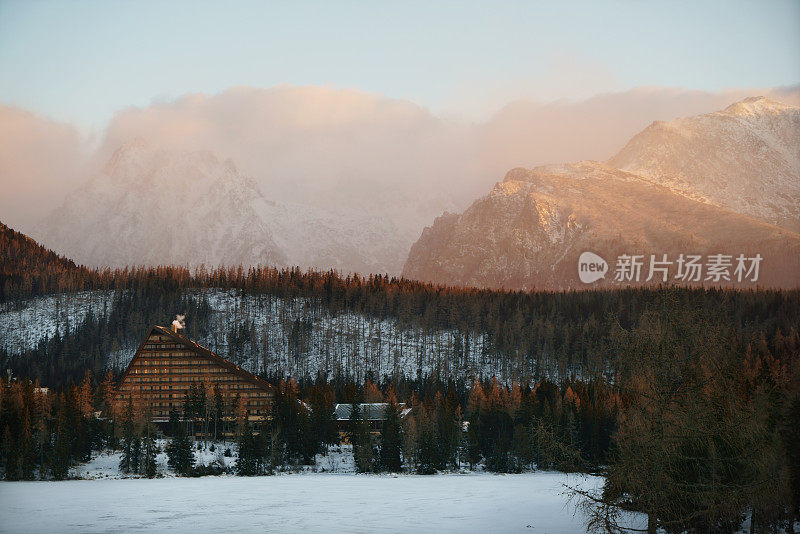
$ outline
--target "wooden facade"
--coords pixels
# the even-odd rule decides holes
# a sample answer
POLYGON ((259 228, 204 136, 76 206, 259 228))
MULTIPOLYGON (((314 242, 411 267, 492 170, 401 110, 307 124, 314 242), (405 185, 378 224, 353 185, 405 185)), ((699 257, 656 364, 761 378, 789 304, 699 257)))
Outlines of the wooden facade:
MULTIPOLYGON (((244 406, 249 421, 257 423, 265 420, 268 416, 274 395, 272 388, 268 383, 171 329, 154 325, 138 349, 120 381, 114 398, 115 412, 122 413, 130 398, 137 410, 148 410, 154 422, 167 422, 171 409, 182 410, 184 400, 192 384, 202 384, 209 393, 217 384, 227 405, 232 405, 240 401, 244 406)), ((208 401, 213 403, 213 395, 206 394, 208 401)))

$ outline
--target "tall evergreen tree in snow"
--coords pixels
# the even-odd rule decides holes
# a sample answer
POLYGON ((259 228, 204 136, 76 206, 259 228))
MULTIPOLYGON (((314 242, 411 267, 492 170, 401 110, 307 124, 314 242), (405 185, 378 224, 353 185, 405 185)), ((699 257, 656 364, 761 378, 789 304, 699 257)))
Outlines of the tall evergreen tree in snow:
POLYGON ((172 410, 170 414, 170 426, 176 429, 174 434, 167 448, 168 462, 168 466, 177 473, 182 475, 186 475, 190 473, 194 465, 194 454, 192 448, 192 440, 188 437, 185 427, 185 423, 179 421, 177 410, 172 410))
POLYGON ((529 428, 522 424, 518 424, 514 428, 512 440, 512 448, 513 464, 511 470, 515 472, 520 472, 529 468, 533 461, 533 447, 529 428))
POLYGON ((214 440, 219 439, 220 434, 224 433, 223 423, 224 425, 224 407, 225 405, 222 393, 218 383, 214 383, 213 392, 214 411, 213 415, 214 425, 214 440))
POLYGON ((156 474, 157 470, 156 460, 157 448, 155 440, 155 430, 152 425, 150 413, 146 413, 145 424, 142 434, 142 440, 144 444, 142 462, 143 465, 142 470, 144 475, 148 478, 154 478, 156 474))
POLYGON ((366 418, 367 414, 363 411, 358 403, 355 402, 351 404, 350 422, 350 439, 352 446, 354 460, 356 468, 359 472, 370 472, 374 470, 374 452, 372 438, 366 418))
POLYGON ((416 412, 414 415, 417 423, 418 435, 417 445, 418 469, 419 474, 434 474, 441 463, 439 455, 437 426, 431 415, 431 410, 425 403, 421 403, 418 407, 415 407, 416 412))
POLYGON ((238 455, 235 466, 237 474, 241 476, 253 476, 258 474, 258 453, 256 445, 256 441, 250 424, 246 423, 243 431, 238 439, 238 455))
POLYGON ((122 455, 119 466, 120 470, 124 473, 134 473, 138 471, 139 463, 138 459, 139 441, 135 431, 133 400, 129 397, 128 402, 123 415, 122 426, 122 455))
POLYGON ((62 395, 57 417, 57 425, 55 442, 49 463, 53 477, 57 480, 61 480, 67 477, 69 468, 71 463, 71 454, 72 430, 67 420, 65 403, 62 395))
POLYGON ((445 397, 441 392, 437 392, 434 399, 434 412, 437 435, 437 469, 447 469, 456 465, 459 444, 461 431, 455 409, 457 402, 453 396, 449 394, 445 397))
POLYGON ((131 467, 131 472, 139 474, 143 474, 144 469, 142 440, 137 434, 133 440, 131 447, 130 463, 131 467))
POLYGON ((311 389, 310 402, 310 430, 316 445, 316 452, 322 453, 326 453, 328 446, 333 445, 337 442, 338 435, 334 418, 334 393, 331 387, 326 384, 319 383, 314 385, 311 389))
POLYGON ((401 439, 401 431, 400 408, 393 390, 390 390, 386 396, 387 404, 381 437, 380 458, 380 465, 381 469, 392 472, 398 472, 402 470, 401 451, 402 444, 401 439))

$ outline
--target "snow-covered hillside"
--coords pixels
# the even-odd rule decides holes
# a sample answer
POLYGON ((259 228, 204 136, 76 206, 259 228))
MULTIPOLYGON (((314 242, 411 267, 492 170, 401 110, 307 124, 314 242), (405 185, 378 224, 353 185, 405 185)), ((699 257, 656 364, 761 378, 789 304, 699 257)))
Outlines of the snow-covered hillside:
POLYGON ((18 306, 13 302, 0 303, 0 347, 11 353, 17 353, 34 347, 42 340, 55 336, 57 330, 60 336, 77 325, 90 314, 97 317, 110 311, 114 296, 113 291, 86 291, 74 293, 60 293, 43 296, 31 299, 18 306))
POLYGON ((732 211, 779 225, 796 232, 800 231, 800 108, 760 97, 752 97, 733 104, 721 111, 667 122, 656 122, 637 135, 615 156, 608 163, 613 166, 644 176, 682 195, 726 208, 732 211))
POLYGON ((44 246, 81 263, 93 266, 161 265, 166 264, 196 266, 242 265, 297 266, 304 268, 335 269, 345 272, 398 272, 413 235, 402 235, 388 218, 360 213, 342 213, 310 206, 274 202, 262 192, 252 178, 241 173, 231 160, 219 161, 211 152, 187 152, 158 150, 141 141, 133 141, 118 149, 101 172, 72 194, 31 233, 44 246))
POLYGON ((254 372, 263 369, 297 377, 314 377, 319 371, 331 377, 339 371, 363 378, 370 370, 377 378, 399 371, 414 377, 419 370, 425 376, 437 371, 447 376, 452 371, 461 376, 492 375, 505 375, 504 369, 487 354, 488 347, 484 336, 472 336, 468 339, 456 332, 444 331, 429 332, 416 328, 399 328, 394 320, 381 320, 353 313, 330 314, 303 300, 287 301, 268 296, 241 296, 232 291, 214 291, 206 294, 214 312, 211 324, 212 335, 204 340, 210 349, 229 358, 241 366, 254 372), (236 325, 252 324, 247 341, 239 346, 233 346, 229 334, 236 325), (460 362, 451 357, 456 337, 460 337, 465 354, 460 362))
MULTIPOLYGON (((457 376, 469 379, 478 376, 518 377, 531 376, 536 362, 527 360, 513 362, 491 350, 487 335, 479 332, 430 331, 410 326, 401 328, 394 319, 382 320, 350 312, 333 314, 302 299, 290 301, 267 295, 242 295, 232 290, 196 290, 192 294, 197 301, 207 300, 212 310, 207 335, 200 335, 196 341, 255 374, 264 371, 284 376, 315 377, 320 371, 330 377, 339 372, 362 378, 371 373, 376 379, 400 371, 408 376, 427 375, 437 372, 444 376, 457 376)), ((0 308, 0 345, 13 355, 34 347, 40 340, 53 335, 57 324, 63 334, 67 310, 71 310, 70 325, 82 319, 90 309, 97 317, 111 302, 111 292, 86 293, 40 297, 25 302, 21 309, 0 308)), ((119 368, 127 365, 141 341, 132 333, 129 342, 108 357, 110 364, 119 368)), ((571 369, 578 375, 582 369, 571 369)))

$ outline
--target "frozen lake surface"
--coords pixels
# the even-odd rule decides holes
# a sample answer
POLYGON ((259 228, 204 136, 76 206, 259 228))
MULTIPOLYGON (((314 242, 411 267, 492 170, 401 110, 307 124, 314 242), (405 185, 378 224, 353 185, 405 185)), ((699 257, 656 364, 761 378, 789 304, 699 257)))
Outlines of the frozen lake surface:
POLYGON ((75 480, 59 482, 0 482, 0 532, 6 532, 243 532, 492 532, 575 533, 585 531, 582 518, 568 498, 564 484, 598 488, 602 479, 558 473, 537 472, 516 475, 472 474, 444 474, 432 476, 399 475, 297 474, 247 478, 230 476, 193 478, 75 480))

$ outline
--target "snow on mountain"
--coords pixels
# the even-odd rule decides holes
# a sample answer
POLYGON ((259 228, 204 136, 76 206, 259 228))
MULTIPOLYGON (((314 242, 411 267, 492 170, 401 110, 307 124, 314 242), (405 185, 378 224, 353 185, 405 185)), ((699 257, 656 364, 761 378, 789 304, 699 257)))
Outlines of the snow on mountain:
POLYGON ((355 214, 334 210, 325 210, 309 205, 273 202, 260 197, 253 202, 255 211, 263 221, 269 221, 274 241, 287 255, 289 265, 298 265, 304 268, 313 268, 321 270, 335 269, 341 272, 380 273, 387 272, 396 274, 405 257, 408 239, 401 239, 398 235, 400 231, 389 218, 367 213, 355 214))
POLYGON ((32 233, 43 244, 81 263, 94 266, 158 265, 167 264, 195 266, 242 265, 294 266, 366 272, 396 271, 405 252, 392 245, 396 230, 389 221, 361 215, 342 214, 307 206, 275 203, 264 196, 253 179, 240 173, 231 160, 220 162, 211 152, 188 152, 157 150, 139 140, 123 146, 115 153, 100 173, 68 197, 63 205, 45 219, 32 233))
MULTIPOLYGON (((800 109, 762 98, 748 98, 719 112, 667 123, 655 123, 633 138, 624 149, 607 163, 589 162, 512 170, 488 195, 475 201, 464 213, 439 216, 412 247, 402 273, 406 277, 439 283, 520 289, 556 289, 585 286, 577 279, 577 259, 583 251, 594 251, 610 261, 622 254, 669 254, 675 258, 680 254, 761 254, 764 259, 759 284, 796 288, 800 283, 800 234, 796 233, 800 225, 800 109)), ((615 285, 612 275, 594 284, 607 287, 615 285)))
MULTIPOLYGON (((459 215, 445 214, 424 230, 419 240, 413 245, 403 271, 405 277, 440 283, 518 289, 560 289, 583 286, 578 279, 578 256, 585 251, 593 251, 610 261, 622 254, 669 254, 674 258, 681 254, 761 254, 766 257, 759 280, 763 285, 800 285, 800 265, 796 259, 800 249, 800 235, 708 204, 688 199, 637 175, 597 162, 581 162, 576 164, 544 166, 532 170, 514 169, 488 194, 459 215)), ((595 284, 601 286, 626 285, 609 276, 595 284)))
POLYGON ((616 155, 607 162, 612 166, 644 176, 680 194, 778 225, 796 232, 800 231, 800 108, 760 97, 751 97, 735 103, 721 111, 667 122, 655 122, 636 136, 616 155))

